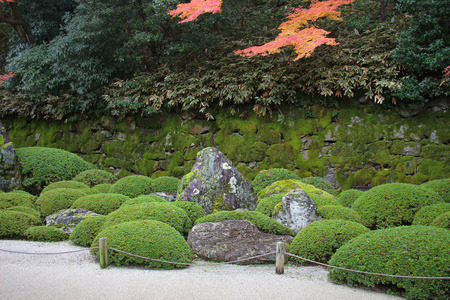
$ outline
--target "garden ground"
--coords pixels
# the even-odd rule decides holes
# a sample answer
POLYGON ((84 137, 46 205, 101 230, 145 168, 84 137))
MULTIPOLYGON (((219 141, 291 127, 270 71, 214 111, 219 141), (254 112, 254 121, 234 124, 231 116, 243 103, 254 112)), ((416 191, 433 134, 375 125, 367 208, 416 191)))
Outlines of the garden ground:
MULTIPOLYGON (((102 270, 95 258, 86 251, 67 254, 51 255, 30 255, 11 253, 0 251, 0 293, 3 300, 34 299, 176 299, 247 299, 280 299, 325 300, 342 299, 369 300, 398 299, 402 298, 387 295, 382 292, 333 284, 327 280, 327 271, 320 267, 300 267, 286 266, 284 275, 275 274, 275 265, 240 266, 236 265, 218 265, 201 261, 189 268, 177 270, 152 270, 133 267, 110 267, 102 270)), ((21 241, 0 240, 0 249, 27 252, 52 253, 84 249, 68 242, 48 243, 21 241)))

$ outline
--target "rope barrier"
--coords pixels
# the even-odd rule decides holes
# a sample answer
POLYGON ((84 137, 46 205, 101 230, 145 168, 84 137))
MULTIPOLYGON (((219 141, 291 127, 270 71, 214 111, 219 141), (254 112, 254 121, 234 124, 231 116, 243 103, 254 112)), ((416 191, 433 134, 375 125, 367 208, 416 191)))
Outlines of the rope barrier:
POLYGON ((0 251, 12 253, 22 254, 35 255, 51 255, 66 254, 80 252, 84 251, 88 251, 92 249, 97 249, 100 247, 92 247, 92 248, 76 250, 69 251, 63 252, 49 253, 31 252, 26 252, 16 251, 10 250, 0 249, 0 251))
POLYGON ((354 270, 346 268, 335 266, 330 265, 323 263, 318 262, 305 258, 285 252, 286 255, 294 257, 313 263, 323 266, 342 270, 347 271, 371 275, 375 275, 389 277, 401 278, 414 279, 435 279, 450 280, 450 277, 432 277, 414 276, 410 276, 396 275, 377 273, 364 271, 354 270))

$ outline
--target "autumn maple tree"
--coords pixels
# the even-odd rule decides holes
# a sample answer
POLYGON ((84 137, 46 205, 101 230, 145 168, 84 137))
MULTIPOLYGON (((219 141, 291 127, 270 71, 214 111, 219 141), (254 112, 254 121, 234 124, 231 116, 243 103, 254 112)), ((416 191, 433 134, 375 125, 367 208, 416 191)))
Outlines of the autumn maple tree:
MULTIPOLYGON (((340 17, 340 12, 336 10, 339 6, 351 3, 356 0, 332 0, 322 1, 314 0, 309 9, 300 7, 293 8, 293 12, 287 15, 288 20, 282 23, 279 27, 281 31, 277 37, 272 41, 263 45, 235 51, 235 53, 245 57, 252 57, 259 54, 263 56, 266 55, 280 52, 280 49, 287 46, 293 46, 297 56, 294 60, 310 56, 313 51, 319 46, 324 44, 329 45, 336 45, 339 43, 333 38, 326 37, 330 32, 316 27, 314 22, 320 18, 326 17, 335 20, 342 20, 340 17)), ((169 14, 174 17, 179 16, 182 20, 180 23, 196 20, 198 16, 204 13, 217 13, 221 12, 222 0, 193 0, 188 3, 179 4, 175 10, 169 11, 169 14)))

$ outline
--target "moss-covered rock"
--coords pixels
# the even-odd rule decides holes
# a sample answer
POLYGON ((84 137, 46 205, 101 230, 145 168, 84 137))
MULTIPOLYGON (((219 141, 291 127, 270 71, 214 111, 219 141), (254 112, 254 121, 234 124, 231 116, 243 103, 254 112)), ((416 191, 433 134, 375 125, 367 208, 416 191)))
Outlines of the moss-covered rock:
POLYGON ((109 192, 112 193, 116 193, 125 195, 131 198, 134 198, 140 195, 149 195, 152 191, 152 179, 146 176, 140 175, 130 175, 120 179, 115 183, 114 183, 109 192))
POLYGON ((277 181, 293 179, 291 180, 300 180, 299 176, 293 172, 289 170, 281 168, 275 168, 273 169, 265 170, 261 172, 256 176, 252 182, 255 193, 259 193, 263 189, 277 181))
MULTIPOLYGON (((180 233, 170 226, 162 222, 154 220, 140 220, 123 223, 103 229, 97 236, 92 245, 92 247, 98 246, 98 240, 101 238, 107 238, 109 247, 137 255, 154 259, 183 263, 190 263, 192 260, 192 253, 189 246, 180 233)), ((119 266, 124 265, 138 265, 150 268, 162 268, 167 269, 182 268, 186 267, 185 265, 171 264, 147 260, 113 251, 109 253, 109 263, 119 266)), ((98 250, 93 252, 99 257, 98 250)))
POLYGON ((360 223, 362 222, 361 216, 356 212, 350 208, 341 206, 331 205, 326 205, 318 208, 317 210, 319 214, 320 215, 325 219, 331 220, 330 219, 346 220, 355 222, 360 223))
POLYGON ((16 211, 0 211, 0 238, 20 238, 24 237, 24 234, 27 229, 33 226, 41 225, 40 219, 34 215, 22 212, 16 211))
POLYGON ((430 226, 438 227, 441 228, 450 229, 450 210, 436 217, 430 224, 430 226))
POLYGON ((35 226, 29 228, 25 231, 24 235, 27 239, 32 241, 49 242, 55 242, 67 240, 69 238, 69 234, 65 232, 56 228, 47 226, 35 226))
POLYGON ((413 223, 411 224, 416 225, 429 225, 440 215, 448 211, 450 211, 450 203, 437 203, 439 204, 435 204, 423 207, 414 215, 413 223))
POLYGON ((363 191, 353 189, 349 189, 344 191, 339 195, 338 200, 340 204, 346 207, 351 207, 352 205, 356 200, 356 199, 364 193, 363 191))
MULTIPOLYGON (((450 257, 448 253, 448 246, 450 242, 450 231, 439 228, 413 225, 415 226, 404 226, 373 231, 360 235, 338 249, 329 262, 333 266, 378 273, 407 276, 442 277, 448 277, 448 269, 450 265, 450 257)), ((335 283, 346 283, 350 285, 362 284, 371 288, 377 286, 388 288, 390 293, 396 292, 409 299, 447 299, 450 292, 450 286, 447 280, 416 280, 355 273, 332 268, 329 273, 329 278, 335 283)))
POLYGON ((450 203, 450 178, 446 178, 448 179, 442 179, 429 181, 425 183, 421 184, 421 186, 426 188, 431 189, 441 196, 445 202, 450 203))
POLYGON ((76 225, 71 234, 69 238, 74 244, 79 245, 85 247, 90 247, 98 233, 103 229, 103 226, 107 216, 89 216, 76 225))
POLYGON ((140 196, 130 199, 124 202, 121 206, 122 207, 126 207, 132 205, 140 204, 145 203, 157 202, 161 202, 166 203, 167 201, 163 198, 156 195, 140 195, 140 196))
POLYGON ((59 181, 50 184, 43 189, 40 195, 41 195, 49 191, 56 189, 64 188, 75 189, 87 189, 91 188, 87 185, 81 182, 77 181, 59 181))
POLYGON ((92 187, 99 184, 112 184, 116 182, 117 180, 116 176, 110 172, 103 170, 93 169, 95 170, 87 170, 80 173, 75 176, 72 180, 84 183, 90 187, 92 187))
MULTIPOLYGON (((352 239, 360 235, 369 231, 369 229, 358 223, 345 220, 320 220, 312 223, 303 228, 295 237, 289 248, 290 253, 301 257, 320 262, 327 263, 336 250, 352 239)), ((292 257, 292 261, 301 263, 305 262, 304 260, 292 257)))
POLYGON ((54 213, 60 210, 70 208, 73 203, 78 199, 86 195, 85 193, 77 189, 61 188, 57 189, 51 190, 43 194, 37 199, 36 204, 40 206, 41 214, 45 217, 54 213))
POLYGON ((84 196, 78 199, 72 204, 71 208, 83 208, 88 210, 99 214, 106 215, 120 208, 123 203, 131 199, 125 195, 119 194, 107 193, 105 194, 96 194, 84 196))
POLYGON ((181 181, 180 179, 175 177, 169 176, 164 176, 153 179, 152 184, 152 190, 155 192, 176 193, 177 193, 178 187, 181 181))
POLYGON ((29 207, 34 208, 34 204, 36 199, 36 196, 31 195, 27 193, 21 193, 10 192, 6 193, 1 193, 0 196, 0 209, 4 209, 9 207, 18 206, 25 206, 29 207))

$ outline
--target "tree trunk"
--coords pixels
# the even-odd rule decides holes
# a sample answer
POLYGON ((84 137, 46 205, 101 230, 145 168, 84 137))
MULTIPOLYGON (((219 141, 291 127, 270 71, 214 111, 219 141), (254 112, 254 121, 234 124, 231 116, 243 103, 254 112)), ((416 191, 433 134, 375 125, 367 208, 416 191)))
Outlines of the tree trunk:
POLYGON ((33 44, 35 42, 34 38, 32 34, 30 25, 23 19, 17 7, 17 2, 7 2, 9 9, 9 14, 8 16, 0 5, 0 23, 4 23, 11 27, 19 36, 21 40, 25 43, 29 44, 33 44))

